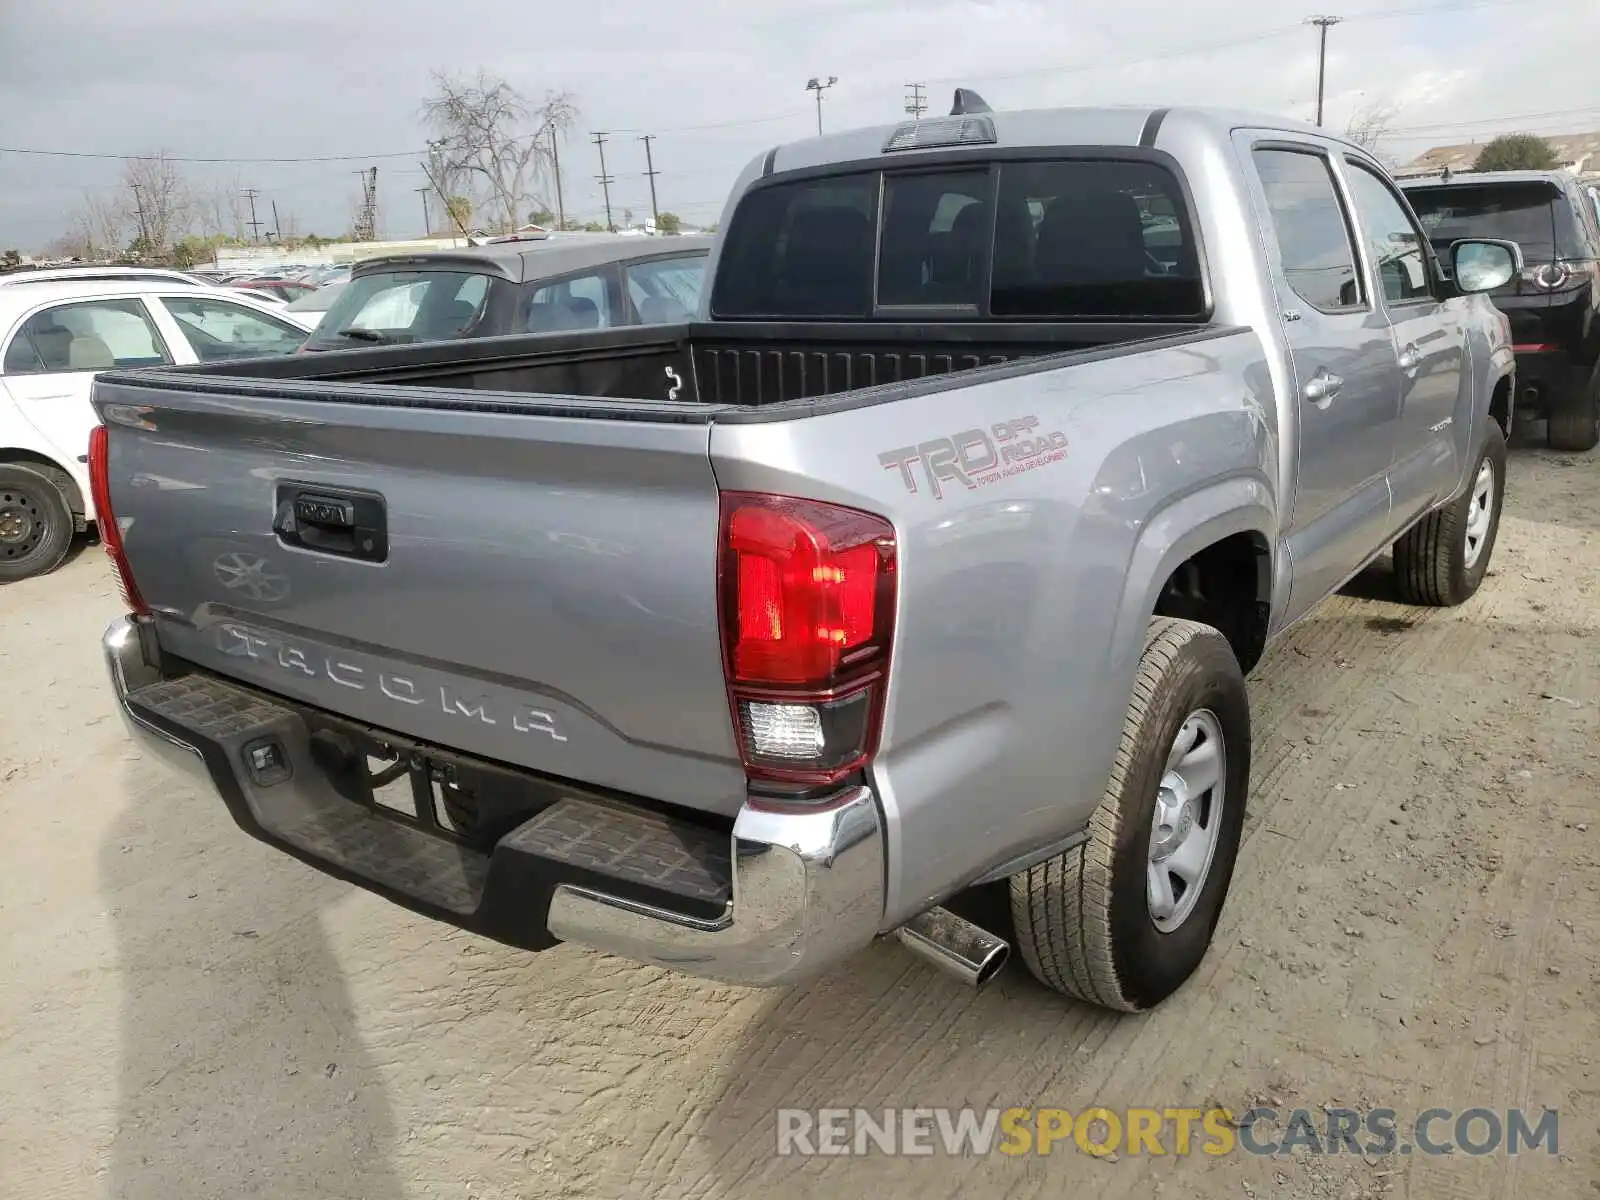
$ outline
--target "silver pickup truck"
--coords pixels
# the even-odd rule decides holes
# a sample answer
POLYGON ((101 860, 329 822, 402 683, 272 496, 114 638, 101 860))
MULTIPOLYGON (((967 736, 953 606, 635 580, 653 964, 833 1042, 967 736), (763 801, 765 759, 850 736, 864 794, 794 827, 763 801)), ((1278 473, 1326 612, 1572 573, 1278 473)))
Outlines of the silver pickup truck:
POLYGON ((782 985, 892 936, 973 984, 992 978, 1012 946, 1049 987, 1118 1010, 1144 1010, 1178 989, 1206 953, 1235 866, 1250 777, 1251 729, 1244 677, 1275 639, 1392 544, 1399 590, 1418 605, 1466 602, 1485 578, 1501 513, 1514 368, 1505 322, 1482 297, 1521 267, 1511 242, 1456 242, 1442 263, 1388 176, 1365 152, 1322 131, 1257 116, 1184 109, 996 112, 962 92, 951 115, 776 147, 749 164, 726 207, 701 318, 684 324, 370 349, 99 376, 92 472, 101 528, 130 610, 103 638, 112 684, 138 744, 215 788, 246 833, 416 911, 531 951, 569 942, 723 981, 782 985), (976 923, 971 897, 1009 896, 1009 919, 976 923))

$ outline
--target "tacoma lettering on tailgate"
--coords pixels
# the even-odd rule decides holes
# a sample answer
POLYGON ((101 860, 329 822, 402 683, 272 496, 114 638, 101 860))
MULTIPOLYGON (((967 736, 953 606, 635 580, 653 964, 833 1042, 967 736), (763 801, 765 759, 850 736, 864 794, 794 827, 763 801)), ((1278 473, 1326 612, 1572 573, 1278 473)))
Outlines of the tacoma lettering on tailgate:
POLYGON ((1057 429, 1041 433, 1039 418, 1030 415, 994 424, 988 430, 977 428, 879 454, 879 460, 884 469, 898 469, 909 493, 919 494, 918 464, 935 500, 943 498, 945 483, 954 483, 973 490, 1064 459, 1067 445, 1066 435, 1057 429))
POLYGON ((217 646, 223 653, 311 679, 325 680, 342 687, 380 696, 390 702, 406 706, 435 705, 447 716, 478 721, 490 726, 507 722, 515 732, 544 735, 559 743, 569 739, 557 729, 552 714, 525 704, 503 704, 480 695, 473 695, 448 684, 423 684, 410 676, 354 662, 349 658, 299 646, 279 635, 228 621, 217 627, 217 646))

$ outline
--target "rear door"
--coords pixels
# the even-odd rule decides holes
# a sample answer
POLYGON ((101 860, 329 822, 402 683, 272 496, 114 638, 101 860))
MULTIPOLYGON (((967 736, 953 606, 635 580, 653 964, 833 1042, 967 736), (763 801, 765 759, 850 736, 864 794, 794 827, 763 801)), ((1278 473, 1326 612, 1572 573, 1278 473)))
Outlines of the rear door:
POLYGON ((287 320, 270 315, 231 300, 191 294, 179 295, 167 294, 157 298, 157 311, 174 342, 187 346, 198 363, 295 353, 306 340, 306 331, 287 320))
POLYGON ((1384 315, 1361 272, 1354 231, 1327 147, 1306 141, 1261 140, 1241 132, 1241 151, 1254 168, 1251 182, 1262 227, 1268 231, 1267 255, 1290 355, 1298 402, 1297 474, 1289 537, 1294 572, 1289 619, 1295 619, 1344 581, 1383 542, 1391 517, 1387 475, 1398 424, 1399 367, 1384 315))
POLYGON ((1390 184, 1356 156, 1344 156, 1345 176, 1362 233, 1369 278, 1374 279, 1394 340, 1399 368, 1398 421, 1390 471, 1395 527, 1404 527, 1457 485, 1463 468, 1454 425, 1457 414, 1467 417, 1471 409, 1463 407, 1463 388, 1469 378, 1465 368, 1464 301, 1443 299, 1433 277, 1433 265, 1424 234, 1390 184))
POLYGON ((96 371, 120 367, 172 365, 177 361, 141 298, 124 296, 58 303, 36 309, 9 332, 3 353, 4 385, 20 413, 59 454, 62 462, 77 464, 86 460, 89 434, 98 419, 90 403, 90 389, 96 371))

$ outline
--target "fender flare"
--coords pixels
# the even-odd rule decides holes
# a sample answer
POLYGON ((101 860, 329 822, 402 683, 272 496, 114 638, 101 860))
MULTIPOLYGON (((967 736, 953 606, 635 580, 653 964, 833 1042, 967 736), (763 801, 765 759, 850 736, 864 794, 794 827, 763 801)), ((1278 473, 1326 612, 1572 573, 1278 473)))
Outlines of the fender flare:
MULTIPOLYGON (((1130 555, 1107 662, 1108 677, 1130 684, 1143 648, 1147 627, 1164 584, 1180 564, 1211 545, 1236 534, 1254 534, 1266 542, 1270 554, 1275 553, 1276 512, 1269 483, 1260 475, 1238 475, 1218 481, 1173 499, 1147 519, 1130 555)), ((1269 562, 1268 579, 1276 578, 1269 562)))

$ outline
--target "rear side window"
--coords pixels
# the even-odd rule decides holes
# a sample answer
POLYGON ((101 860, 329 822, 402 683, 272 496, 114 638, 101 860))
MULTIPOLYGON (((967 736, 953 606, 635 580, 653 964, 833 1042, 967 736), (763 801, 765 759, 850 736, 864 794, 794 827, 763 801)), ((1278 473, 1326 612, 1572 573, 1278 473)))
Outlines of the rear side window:
POLYGON ((614 325, 607 273, 594 273, 549 282, 537 288, 530 298, 524 324, 528 332, 548 332, 608 328, 614 325))
POLYGON ((72 372, 171 364, 170 358, 142 303, 135 299, 107 300, 67 303, 35 314, 26 321, 6 351, 3 368, 7 374, 72 372))
POLYGON ((446 340, 470 334, 484 313, 491 291, 502 282, 484 273, 449 270, 377 271, 352 278, 339 294, 308 343, 324 348, 345 348, 367 344, 446 340))
POLYGON ((940 170, 870 172, 781 183, 755 190, 742 202, 728 228, 714 285, 712 313, 722 319, 893 318, 906 309, 937 309, 972 317, 1123 320, 1201 318, 1207 305, 1193 228, 1178 180, 1166 167, 1144 161, 1092 160, 993 163, 940 170))
POLYGON ((638 263, 628 266, 625 272, 629 297, 640 322, 646 325, 673 323, 687 320, 698 314, 706 260, 706 254, 688 256, 638 263))
POLYGON ((1302 300, 1325 313, 1360 307, 1362 298, 1350 229, 1334 185, 1330 164, 1320 153, 1263 149, 1254 152, 1254 161, 1263 186, 1285 281, 1302 300))

